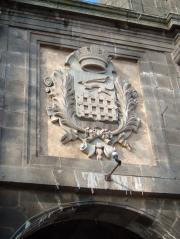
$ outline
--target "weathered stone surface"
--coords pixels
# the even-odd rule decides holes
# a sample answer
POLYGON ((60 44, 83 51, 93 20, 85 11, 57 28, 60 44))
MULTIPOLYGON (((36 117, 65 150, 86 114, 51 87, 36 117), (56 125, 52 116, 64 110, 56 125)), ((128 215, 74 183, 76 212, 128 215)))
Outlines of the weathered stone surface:
POLYGON ((168 2, 165 0, 151 1, 151 2, 147 0, 131 0, 131 2, 130 2, 126 0, 125 1, 121 0, 98 0, 98 3, 106 4, 115 7, 131 9, 138 12, 149 14, 164 16, 169 12, 171 12, 180 13, 180 9, 179 5, 178 0, 171 0, 168 2))
MULTIPOLYGON (((2 217, 4 213, 3 221, 1 217, 1 227, 0 231, 4 238, 9 238, 9 235, 13 233, 18 228, 20 223, 27 223, 26 226, 29 226, 30 219, 31 215, 36 215, 54 207, 58 207, 62 214, 66 207, 69 203, 78 201, 79 207, 83 201, 85 206, 87 200, 95 205, 100 201, 109 207, 113 203, 121 206, 122 211, 127 215, 123 217, 123 221, 118 219, 119 223, 124 222, 122 223, 130 226, 134 221, 139 222, 143 219, 139 216, 142 215, 149 215, 151 219, 155 222, 160 222, 162 226, 162 233, 166 234, 168 230, 174 233, 174 229, 177 233, 177 239, 178 237, 178 232, 177 228, 179 224, 178 216, 179 210, 179 200, 172 199, 144 198, 134 198, 133 194, 127 194, 126 197, 122 197, 109 195, 92 195, 76 193, 60 192, 52 192, 33 190, 24 190, 20 189, 8 190, 4 188, 0 188, 4 195, 9 195, 6 197, 10 197, 19 195, 19 203, 18 208, 9 208, 5 207, 5 209, 0 211, 2 217), (138 208, 139 217, 135 216, 134 213, 137 212, 134 208, 138 208), (11 214, 11 218, 8 217, 6 213, 11 214), (8 226, 11 221, 11 228, 8 226), (131 220, 128 219, 131 214, 131 220)), ((115 224, 117 220, 116 209, 115 207, 113 212, 112 208, 109 212, 113 213, 113 217, 108 216, 109 220, 114 220, 115 224)), ((145 216, 143 222, 144 227, 145 226, 151 227, 151 223, 145 216)), ((88 212, 88 208, 86 207, 80 209, 79 213, 84 211, 84 213, 88 212)), ((3 202, 1 198, 1 202, 4 206, 9 204, 5 204, 7 199, 3 202)), ((97 220, 98 214, 100 218, 101 217, 100 212, 95 214, 97 220)), ((75 204, 70 204, 71 208, 76 207, 75 204)), ((104 220, 107 216, 107 211, 103 216, 104 220)), ((89 216, 91 219, 91 214, 89 211, 89 216)), ((70 215, 66 213, 66 216, 70 215)), ((93 204, 91 208, 92 211, 93 204)), ((49 213, 49 218, 51 215, 49 213)))
POLYGON ((18 52, 19 54, 26 53, 28 50, 28 44, 27 31, 22 30, 14 27, 10 28, 9 27, 8 42, 8 51, 13 52, 18 52))
MULTIPOLYGON (((51 133, 46 129, 47 119, 43 109, 44 99, 43 90, 39 80, 50 74, 52 69, 58 68, 63 63, 65 56, 75 48, 79 47, 76 38, 68 37, 69 32, 72 28, 64 26, 61 21, 55 18, 51 23, 42 15, 43 22, 32 18, 31 27, 51 32, 51 34, 41 34, 29 33, 25 30, 21 29, 16 26, 11 26, 8 31, 8 53, 3 52, 3 58, 7 60, 6 75, 6 90, 2 90, 2 108, 4 105, 5 110, 1 111, 2 141, 2 162, 14 165, 18 162, 29 160, 32 165, 49 165, 53 170, 53 167, 63 167, 68 169, 72 165, 75 169, 79 167, 85 171, 92 171, 96 172, 109 169, 108 164, 101 165, 94 162, 84 162, 83 164, 79 158, 79 152, 75 152, 74 144, 68 146, 68 151, 64 148, 64 159, 61 159, 63 151, 58 148, 54 148, 54 142, 48 145, 47 140, 54 138, 58 145, 59 139, 56 127, 51 133), (60 46, 68 46, 69 49, 64 50, 48 46, 44 46, 39 49, 36 41, 51 42, 60 46), (8 152, 7 141, 10 143, 9 148, 13 148, 17 152, 13 159, 12 154, 8 152), (59 31, 55 37, 50 36, 58 26, 59 31), (37 63, 40 56, 41 62, 41 69, 40 73, 37 63), (68 159, 70 151, 74 156, 75 161, 68 159), (58 36, 59 32, 67 35, 63 38, 58 36), (39 94, 42 94, 42 98, 39 104, 39 94), (48 157, 56 153, 56 157, 48 157), (28 42, 31 38, 31 46, 28 42), (15 144, 13 138, 17 138, 15 144), (49 150, 53 151, 49 155, 49 150)), ((165 129, 178 129, 178 121, 176 117, 178 102, 175 103, 175 96, 173 92, 173 87, 175 87, 175 80, 173 85, 171 77, 177 77, 176 69, 169 53, 165 54, 159 51, 151 51, 152 47, 168 51, 172 48, 171 43, 172 39, 160 33, 156 34, 153 31, 136 33, 128 30, 122 31, 119 35, 119 30, 109 23, 107 26, 103 26, 104 32, 100 31, 102 28, 102 22, 97 23, 96 31, 92 31, 94 25, 92 20, 91 27, 85 28, 83 24, 78 28, 76 22, 76 18, 72 20, 74 36, 80 31, 81 38, 85 32, 87 38, 89 43, 93 38, 97 40, 105 40, 109 35, 108 30, 112 32, 109 41, 116 43, 116 46, 107 46, 107 48, 115 58, 115 63, 119 72, 127 79, 129 78, 140 93, 139 102, 140 108, 137 109, 142 119, 142 125, 140 131, 141 137, 137 134, 131 142, 135 141, 136 147, 136 151, 130 153, 123 150, 121 156, 124 164, 121 169, 117 169, 117 173, 149 175, 158 176, 159 168, 155 168, 151 174, 149 174, 151 166, 161 164, 167 165, 171 160, 168 155, 166 133, 165 129), (123 55, 128 58, 140 58, 139 72, 138 74, 137 64, 129 61, 118 60, 123 55), (122 46, 122 43, 128 45, 129 49, 122 46), (145 168, 144 165, 151 165, 150 168, 145 168), (144 33, 146 38, 141 38, 144 33), (135 167, 130 167, 131 163, 135 167), (141 44, 142 49, 138 48, 141 44), (144 49, 150 49, 145 52, 144 49)), ((13 18, 16 23, 23 24, 17 13, 13 18)), ((3 34, 2 43, 5 44, 7 29, 4 27, 3 34)), ((24 21, 28 24, 27 18, 23 15, 24 21)), ((4 77, 1 85, 4 85, 4 77)), ((26 25, 28 30, 30 25, 26 25)), ((83 39, 82 44, 86 44, 83 39)))
POLYGON ((21 165, 23 161, 23 155, 22 144, 17 144, 16 142, 18 141, 14 140, 13 141, 13 142, 8 141, 10 140, 4 141, 6 140, 2 139, 1 146, 2 149, 1 150, 0 164, 8 165, 12 166, 13 164, 14 166, 21 165))
POLYGON ((18 112, 24 112, 25 110, 25 100, 22 96, 22 95, 17 93, 17 95, 15 96, 11 95, 11 93, 9 92, 7 92, 4 98, 5 98, 4 101, 4 107, 6 110, 18 112))
POLYGON ((6 128, 2 128, 2 140, 8 144, 8 143, 12 143, 21 144, 19 145, 23 144, 23 130, 21 129, 6 128))
POLYGON ((167 129, 169 130, 166 130, 167 139, 169 144, 173 144, 180 145, 180 130, 175 130, 171 129, 173 130, 167 129))
POLYGON ((169 144, 169 148, 173 162, 175 160, 177 164, 179 163, 179 159, 180 149, 180 145, 174 144, 169 144))
MULTIPOLYGON (((164 225, 160 234, 162 238, 179 238, 178 231, 179 226, 180 202, 172 197, 179 197, 180 191, 180 169, 179 165, 180 141, 179 114, 180 110, 179 77, 180 70, 178 65, 179 53, 178 27, 180 23, 178 14, 166 14, 170 12, 179 13, 179 0, 163 1, 101 1, 106 6, 97 4, 93 6, 81 1, 42 2, 34 1, 27 1, 24 5, 13 0, 10 5, 8 1, 1 1, 0 28, 0 162, 0 182, 5 185, 0 191, 0 238, 8 238, 22 224, 32 216, 57 206, 62 210, 64 203, 87 200, 119 203, 124 208, 130 207, 152 216, 154 224, 158 221, 164 225), (118 73, 124 79, 128 79, 139 93, 137 112, 142 120, 142 124, 139 133, 133 136, 132 141, 136 147, 133 152, 128 152, 124 149, 120 150, 120 156, 122 160, 122 166, 115 171, 112 182, 106 182, 104 176, 115 166, 115 162, 90 160, 80 155, 78 148, 78 143, 59 147, 59 127, 52 127, 48 124, 45 108, 46 103, 43 83, 43 79, 64 64, 65 57, 78 48, 94 44, 102 47, 107 50, 112 57, 118 73), (67 188, 69 192, 62 191, 67 188)), ((134 222, 141 222, 142 226, 148 227, 148 222, 137 216, 128 226, 132 229, 134 222)), ((150 229, 147 234, 142 234, 146 239, 150 234, 150 229)), ((157 229, 155 225, 151 232, 157 229)))

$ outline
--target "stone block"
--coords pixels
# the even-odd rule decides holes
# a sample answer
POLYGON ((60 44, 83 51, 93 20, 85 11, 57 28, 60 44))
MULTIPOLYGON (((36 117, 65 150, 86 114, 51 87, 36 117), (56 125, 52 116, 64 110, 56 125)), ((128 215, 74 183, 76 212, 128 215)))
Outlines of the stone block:
POLYGON ((173 91, 174 90, 175 91, 179 89, 180 87, 180 80, 179 76, 173 75, 170 74, 170 79, 173 91))
POLYGON ((172 225, 173 232, 174 230, 177 234, 177 239, 179 237, 179 233, 180 223, 180 219, 177 215, 174 219, 174 223, 172 225))
POLYGON ((143 7, 142 3, 138 0, 132 0, 132 6, 133 10, 137 11, 138 12, 143 12, 143 7))
POLYGON ((174 96, 174 92, 172 90, 161 87, 160 86, 157 90, 157 95, 159 100, 165 100, 165 102, 173 103, 174 99, 175 99, 174 96))
POLYGON ((146 58, 139 61, 139 68, 140 72, 141 72, 144 73, 142 72, 150 73, 152 70, 151 65, 148 58, 147 60, 146 57, 147 59, 147 55, 143 56, 146 58))
POLYGON ((180 102, 177 101, 175 104, 175 106, 176 112, 180 112, 180 102))
POLYGON ((8 43, 8 50, 14 52, 12 51, 16 52, 25 53, 23 52, 28 52, 28 48, 29 46, 28 42, 27 31, 25 30, 20 29, 12 27, 9 28, 8 43))
POLYGON ((1 91, 0 93, 0 108, 2 109, 4 105, 4 95, 1 91))
POLYGON ((152 63, 151 65, 152 67, 153 72, 157 74, 168 76, 169 74, 169 72, 167 64, 152 63))
POLYGON ((180 200, 175 200, 175 203, 174 201, 175 204, 176 214, 180 219, 180 200))
POLYGON ((177 180, 180 180, 180 173, 179 164, 179 160, 177 163, 173 163, 172 169, 174 173, 177 180))
MULTIPOLYGON (((148 167, 144 165, 141 166, 141 174, 137 174, 140 175, 141 175, 145 177, 159 177, 160 174, 161 176, 162 177, 170 177, 172 173, 173 172, 168 171, 167 173, 167 167, 163 166, 165 165, 165 160, 166 159, 162 158, 159 157, 160 154, 158 150, 156 153, 156 161, 154 166, 148 166, 148 167)), ((163 151, 163 154, 160 156, 164 157, 163 156, 164 153, 166 158, 166 152, 163 151)), ((156 145, 155 146, 156 148, 156 145)))
POLYGON ((154 144, 159 145, 157 144, 162 144, 162 145, 166 144, 166 142, 164 132, 162 129, 154 128, 156 129, 150 130, 151 135, 151 139, 153 143, 154 141, 154 144))
POLYGON ((26 191, 24 190, 25 191, 20 191, 19 196, 19 207, 20 209, 26 217, 27 219, 32 217, 33 216, 37 214, 42 210, 44 211, 43 203, 38 199, 37 194, 37 193, 31 190, 26 191))
POLYGON ((172 89, 172 86, 170 77, 159 74, 156 74, 156 78, 157 86, 163 89, 165 88, 166 89, 172 89))
POLYGON ((146 101, 151 100, 154 98, 154 89, 149 85, 145 85, 141 88, 143 88, 143 96, 145 97, 146 101))
POLYGON ((24 91, 25 86, 24 81, 25 80, 24 78, 22 82, 21 79, 17 80, 12 78, 11 79, 10 81, 7 80, 6 90, 6 94, 10 94, 13 96, 11 97, 16 96, 16 97, 18 96, 23 98, 24 97, 24 93, 25 89, 24 91))
POLYGON ((8 43, 8 47, 9 51, 16 52, 24 53, 28 53, 29 48, 29 44, 27 40, 18 39, 18 41, 15 40, 17 39, 9 39, 8 43))
POLYGON ((97 189, 101 188, 103 189, 107 188, 107 184, 105 180, 104 179, 104 174, 100 174, 100 173, 84 171, 76 170, 71 171, 73 170, 63 169, 64 170, 59 169, 61 170, 54 170, 53 173, 57 183, 57 188, 59 188, 62 186, 75 187, 78 189, 88 189, 88 191, 93 193, 94 195, 94 190, 97 189))
POLYGON ((11 81, 18 85, 19 85, 21 81, 21 84, 26 81, 26 71, 27 69, 25 64, 21 65, 13 64, 8 64, 6 70, 6 79, 7 83, 11 82, 11 81))
POLYGON ((89 160, 88 164, 87 165, 86 160, 82 160, 75 158, 77 159, 71 158, 61 158, 61 165, 62 169, 65 168, 73 168, 77 170, 77 169, 84 170, 88 171, 97 172, 101 170, 103 166, 103 163, 99 162, 98 162, 95 160, 89 160))
POLYGON ((179 180, 174 180, 163 178, 144 178, 145 191, 148 191, 153 193, 170 194, 179 194, 180 190, 179 180))
POLYGON ((175 13, 178 13, 179 11, 179 4, 178 0, 171 0, 170 10, 175 13))
POLYGON ((154 7, 156 6, 148 6, 144 5, 143 9, 145 14, 147 14, 151 15, 149 14, 154 15, 158 15, 156 16, 160 15, 160 11, 156 8, 154 7))
POLYGON ((166 141, 165 136, 164 134, 160 135, 163 137, 162 141, 157 141, 153 146, 154 151, 157 153, 156 158, 157 156, 156 161, 157 165, 160 166, 159 170, 156 170, 159 172, 154 175, 158 176, 158 174, 162 175, 166 174, 166 176, 169 175, 171 175, 171 171, 166 172, 166 169, 162 168, 162 164, 163 166, 167 165, 169 159, 168 156, 169 156, 168 152, 168 148, 167 148, 168 146, 166 141))
POLYGON ((38 184, 49 186, 53 187, 55 190, 55 185, 56 185, 54 176, 52 173, 51 169, 42 166, 30 167, 18 167, 20 166, 14 167, 10 167, 5 165, 1 165, 0 170, 0 180, 3 181, 10 182, 25 183, 37 185, 38 184))
POLYGON ((162 119, 160 114, 160 110, 158 104, 159 103, 155 100, 145 100, 144 102, 147 116, 148 126, 150 129, 157 128, 159 129, 162 128, 162 119))
POLYGON ((152 216, 157 216, 159 214, 159 210, 160 211, 164 201, 163 199, 156 199, 146 198, 148 199, 144 201, 145 208, 143 209, 148 213, 154 215, 152 216))
POLYGON ((169 148, 171 159, 172 164, 174 161, 177 161, 179 164, 180 160, 180 145, 169 144, 169 146, 168 144, 169 148))
POLYGON ((174 61, 169 64, 168 65, 169 72, 171 76, 175 76, 178 77, 177 65, 174 64, 174 61))
POLYGON ((172 100, 171 102, 171 99, 167 97, 167 99, 159 100, 160 115, 161 114, 162 116, 161 117, 165 115, 172 115, 170 116, 174 115, 177 115, 176 106, 175 108, 175 104, 172 100))
MULTIPOLYGON (((115 173, 121 175, 128 175, 126 176, 133 175, 142 175, 140 174, 144 172, 141 171, 141 167, 137 164, 128 164, 124 163, 124 159, 122 157, 122 162, 123 162, 121 166, 116 169, 115 173)), ((101 170, 101 173, 107 174, 108 173, 112 170, 113 167, 114 169, 115 163, 116 162, 107 162, 107 161, 103 163, 103 170, 101 170)))
POLYGON ((153 51, 154 52, 148 51, 148 58, 150 62, 163 64, 167 64, 167 61, 166 54, 153 51))
POLYGON ((64 202, 62 202, 62 198, 61 193, 57 194, 59 193, 55 194, 54 192, 35 192, 34 195, 35 193, 36 201, 35 199, 34 203, 39 204, 46 210, 47 209, 58 206, 62 206, 60 205, 64 202))
POLYGON ((157 6, 158 9, 160 13, 159 12, 159 16, 160 14, 164 16, 166 16, 168 12, 169 8, 169 4, 168 6, 169 3, 165 0, 161 0, 156 2, 157 6))
MULTIPOLYGON (((40 146, 39 151, 37 148, 36 141, 35 143, 36 135, 36 130, 35 132, 34 130, 33 135, 31 131, 31 142, 28 144, 31 149, 31 157, 30 162, 32 165, 35 164, 42 165, 40 164, 49 165, 49 166, 52 165, 55 167, 61 167, 61 158, 56 156, 48 156, 47 148, 46 150, 41 148, 40 146), (37 150, 38 150, 38 158, 36 154, 37 150)), ((43 139, 43 142, 45 142, 45 146, 47 146, 47 144, 46 140, 43 139)), ((42 142, 42 140, 40 137, 40 142, 42 142)))
POLYGON ((0 51, 2 48, 3 52, 6 48, 7 44, 7 40, 8 26, 4 24, 1 24, 0 27, 0 33, 1 31, 0 38, 0 51))
POLYGON ((11 139, 15 142, 10 142, 2 143, 1 145, 0 162, 1 165, 11 165, 16 166, 20 165, 21 167, 22 163, 23 148, 23 144, 19 145, 20 144, 16 144, 16 138, 11 139))
POLYGON ((25 100, 21 95, 19 96, 14 96, 9 93, 5 95, 5 100, 4 98, 5 104, 4 108, 9 111, 24 112, 25 112, 25 100))
POLYGON ((15 112, 5 111, 4 114, 4 126, 10 128, 23 128, 23 119, 24 115, 23 113, 15 112))
MULTIPOLYGON (((177 214, 176 216, 176 206, 175 201, 167 199, 163 200, 162 199, 162 203, 159 206, 159 212, 162 212, 157 214, 159 215, 156 215, 156 217, 159 221, 163 221, 163 217, 164 219, 165 217, 172 220, 172 224, 173 222, 176 218, 177 214)), ((171 225, 170 226, 171 228, 171 225)))
POLYGON ((151 72, 141 72, 140 75, 140 81, 142 86, 151 86, 149 87, 153 86, 152 81, 152 76, 153 76, 151 72))
MULTIPOLYGON (((23 67, 26 63, 26 54, 19 52, 14 52, 8 51, 7 54, 6 58, 7 60, 7 67, 13 67, 11 66, 21 67, 19 66, 23 67)), ((18 70, 20 71, 21 69, 19 68, 18 70)))
POLYGON ((0 76, 0 92, 3 92, 4 90, 5 85, 5 81, 3 77, 0 76))
POLYGON ((24 133, 23 129, 19 129, 7 128, 2 128, 2 142, 11 144, 11 143, 16 144, 22 145, 24 140, 23 139, 24 133))
POLYGON ((174 130, 170 129, 172 130, 168 129, 170 130, 166 130, 166 134, 169 145, 170 144, 180 145, 180 130, 174 130))
POLYGON ((1 186, 0 189, 0 207, 18 207, 18 201, 19 191, 14 189, 8 189, 4 187, 1 186))
POLYGON ((4 91, 5 85, 5 74, 6 64, 2 63, 1 65, 0 63, 0 90, 1 92, 4 91))
POLYGON ((122 1, 124 0, 109 0, 111 1, 103 0, 98 0, 98 3, 104 4, 116 7, 127 8, 129 8, 129 1, 128 0, 122 1))
POLYGON ((174 94, 176 98, 176 102, 179 103, 180 103, 180 89, 176 89, 175 91, 174 89, 174 94))
POLYGON ((166 113, 164 116, 165 126, 167 129, 171 129, 180 130, 180 122, 179 124, 180 120, 180 115, 172 114, 174 115, 170 114, 166 115, 166 113))

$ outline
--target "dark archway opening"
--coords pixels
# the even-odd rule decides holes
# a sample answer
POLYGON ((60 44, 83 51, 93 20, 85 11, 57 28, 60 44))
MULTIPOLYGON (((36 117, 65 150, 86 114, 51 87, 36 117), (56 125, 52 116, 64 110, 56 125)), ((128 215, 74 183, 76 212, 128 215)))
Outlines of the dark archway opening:
POLYGON ((134 233, 122 227, 112 224, 104 222, 98 222, 90 220, 73 220, 71 221, 62 222, 60 223, 51 225, 38 231, 34 234, 28 237, 28 239, 50 239, 48 238, 55 239, 93 239, 101 239, 99 238, 108 239, 117 239, 121 238, 126 239, 141 239, 141 237, 140 237, 134 233))

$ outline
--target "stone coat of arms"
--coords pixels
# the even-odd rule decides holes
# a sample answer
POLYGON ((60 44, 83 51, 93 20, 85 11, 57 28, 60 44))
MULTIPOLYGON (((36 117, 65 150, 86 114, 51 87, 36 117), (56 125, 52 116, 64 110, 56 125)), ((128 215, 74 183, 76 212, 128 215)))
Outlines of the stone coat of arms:
POLYGON ((140 120, 136 115, 135 110, 137 103, 138 94, 131 86, 129 82, 119 79, 110 58, 105 50, 95 45, 92 45, 88 47, 83 47, 73 52, 67 58, 64 67, 54 71, 50 77, 45 78, 46 92, 48 95, 47 113, 52 123, 58 123, 60 127, 63 127, 65 133, 61 140, 62 144, 66 144, 70 141, 73 141, 77 139, 81 140, 80 150, 90 157, 96 155, 97 159, 101 159, 104 157, 111 159, 112 157, 112 153, 116 151, 115 144, 118 143, 122 146, 130 150, 131 150, 131 146, 127 141, 133 132, 137 132, 140 124, 140 120))

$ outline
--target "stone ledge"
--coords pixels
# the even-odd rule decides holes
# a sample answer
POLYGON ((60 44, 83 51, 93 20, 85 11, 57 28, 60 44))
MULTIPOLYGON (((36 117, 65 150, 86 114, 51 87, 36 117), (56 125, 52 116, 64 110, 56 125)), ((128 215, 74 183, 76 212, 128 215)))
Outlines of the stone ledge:
POLYGON ((166 178, 145 177, 131 176, 113 175, 113 182, 106 182, 104 179, 104 174, 101 173, 85 172, 74 170, 74 174, 70 171, 63 169, 52 169, 40 167, 36 168, 28 167, 25 168, 1 166, 0 171, 0 184, 12 185, 27 187, 31 188, 31 187, 40 189, 50 188, 57 191, 65 189, 66 190, 85 191, 89 192, 89 191, 93 194, 96 192, 114 193, 125 196, 142 196, 175 197, 179 197, 180 193, 180 180, 173 178, 170 179, 166 178))
MULTIPOLYGON (((13 3, 11 2, 22 4, 47 8, 64 11, 68 12, 81 14, 83 15, 96 17, 104 19, 108 19, 121 22, 127 22, 131 24, 135 24, 140 26, 144 26, 152 28, 157 28, 166 30, 170 30, 173 26, 178 25, 180 25, 180 15, 172 13, 170 13, 165 17, 161 17, 153 15, 138 13, 132 10, 120 8, 118 8, 110 6, 105 6, 98 4, 89 4, 84 2, 74 1, 70 1, 62 0, 60 4, 57 0, 44 1, 46 0, 9 0, 9 3, 13 3)), ((8 1, 4 1, 4 5, 6 6, 8 1)))

